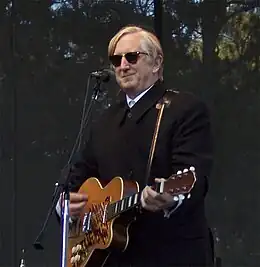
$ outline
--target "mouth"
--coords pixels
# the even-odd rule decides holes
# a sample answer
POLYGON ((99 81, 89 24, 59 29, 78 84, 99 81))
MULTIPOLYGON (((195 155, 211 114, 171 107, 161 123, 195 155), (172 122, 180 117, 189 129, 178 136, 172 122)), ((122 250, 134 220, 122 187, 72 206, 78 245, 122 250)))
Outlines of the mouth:
POLYGON ((124 75, 120 77, 122 78, 127 78, 134 75, 135 74, 127 74, 129 75, 124 75))

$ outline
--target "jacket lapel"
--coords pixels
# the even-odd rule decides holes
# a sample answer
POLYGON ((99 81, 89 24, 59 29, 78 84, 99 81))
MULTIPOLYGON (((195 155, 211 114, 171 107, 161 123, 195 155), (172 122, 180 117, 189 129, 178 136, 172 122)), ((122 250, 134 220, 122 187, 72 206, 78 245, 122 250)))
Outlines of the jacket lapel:
POLYGON ((162 82, 161 81, 157 81, 154 85, 131 109, 127 105, 125 93, 121 91, 116 102, 118 106, 117 110, 116 119, 115 117, 116 122, 119 126, 123 123, 128 112, 131 111, 132 116, 134 123, 138 123, 146 113, 147 112, 162 98, 166 91, 164 86, 162 82))
POLYGON ((117 99, 116 104, 117 105, 115 119, 116 125, 121 126, 125 120, 125 118, 128 112, 129 112, 129 108, 126 102, 126 100, 124 96, 123 98, 123 94, 117 99))
POLYGON ((131 109, 132 117, 135 122, 138 123, 146 113, 147 112, 154 106, 155 106, 158 101, 162 98, 165 92, 165 89, 162 83, 163 82, 157 81, 155 84, 131 109))

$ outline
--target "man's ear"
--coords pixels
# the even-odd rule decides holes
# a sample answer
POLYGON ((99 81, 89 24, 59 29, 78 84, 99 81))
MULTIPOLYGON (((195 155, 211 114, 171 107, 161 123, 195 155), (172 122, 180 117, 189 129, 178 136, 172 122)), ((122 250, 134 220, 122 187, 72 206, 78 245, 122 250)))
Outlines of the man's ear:
POLYGON ((163 63, 163 59, 161 55, 159 55, 155 58, 154 62, 153 73, 154 73, 158 72, 161 67, 163 63))

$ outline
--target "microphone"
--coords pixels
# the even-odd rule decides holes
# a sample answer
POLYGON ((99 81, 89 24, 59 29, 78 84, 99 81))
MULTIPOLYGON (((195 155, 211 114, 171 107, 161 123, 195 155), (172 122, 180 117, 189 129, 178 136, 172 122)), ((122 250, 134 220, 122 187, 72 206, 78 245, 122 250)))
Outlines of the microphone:
POLYGON ((111 77, 115 75, 113 71, 110 69, 101 69, 103 70, 99 70, 91 72, 90 75, 91 77, 95 77, 95 78, 99 79, 104 82, 108 82, 109 81, 111 77))

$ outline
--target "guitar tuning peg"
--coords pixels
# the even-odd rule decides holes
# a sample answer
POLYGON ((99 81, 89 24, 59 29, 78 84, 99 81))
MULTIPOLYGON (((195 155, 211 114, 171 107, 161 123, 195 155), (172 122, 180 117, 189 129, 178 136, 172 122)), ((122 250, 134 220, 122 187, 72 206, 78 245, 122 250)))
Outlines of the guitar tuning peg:
POLYGON ((190 192, 187 196, 187 199, 190 199, 191 195, 190 192))
POLYGON ((189 172, 187 171, 189 170, 185 168, 183 171, 183 173, 189 172))
POLYGON ((180 194, 179 197, 180 200, 184 200, 185 198, 186 197, 182 194, 180 194))
POLYGON ((195 167, 192 166, 188 169, 190 169, 190 171, 194 172, 195 171, 195 167))
POLYGON ((173 200, 177 202, 178 200, 179 202, 179 197, 178 196, 174 196, 173 199, 173 200))
POLYGON ((182 174, 182 171, 178 171, 177 174, 178 175, 182 174))

